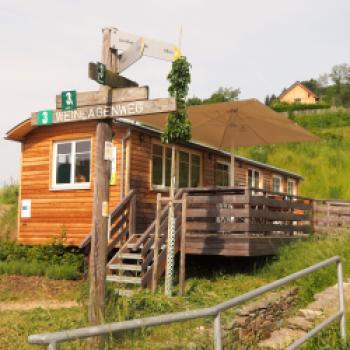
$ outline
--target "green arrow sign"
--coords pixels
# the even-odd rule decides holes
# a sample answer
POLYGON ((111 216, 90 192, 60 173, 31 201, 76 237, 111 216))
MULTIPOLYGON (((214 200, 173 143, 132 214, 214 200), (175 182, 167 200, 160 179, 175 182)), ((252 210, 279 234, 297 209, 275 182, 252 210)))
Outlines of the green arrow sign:
POLYGON ((75 110, 77 107, 77 92, 73 90, 71 91, 64 91, 61 93, 62 109, 64 111, 75 110))
POLYGON ((46 110, 42 111, 39 111, 37 115, 37 122, 39 126, 47 125, 51 125, 53 120, 53 111, 51 110, 46 110))
POLYGON ((100 62, 98 62, 97 65, 97 82, 101 84, 105 84, 106 78, 106 65, 100 62))

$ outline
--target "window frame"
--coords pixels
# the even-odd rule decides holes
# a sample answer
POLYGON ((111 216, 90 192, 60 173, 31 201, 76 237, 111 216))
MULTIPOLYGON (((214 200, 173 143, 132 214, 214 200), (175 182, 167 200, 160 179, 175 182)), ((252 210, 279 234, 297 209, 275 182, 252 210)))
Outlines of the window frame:
MULTIPOLYGON (((156 141, 152 141, 151 146, 151 151, 150 164, 151 162, 150 171, 150 188, 153 190, 167 190, 171 187, 166 185, 166 150, 167 148, 171 150, 171 147, 168 146, 156 141), (161 146, 163 151, 162 154, 162 185, 153 184, 153 145, 161 146)), ((199 167, 199 183, 197 187, 202 187, 202 168, 203 170, 202 152, 196 151, 175 145, 175 166, 176 182, 175 187, 179 189, 179 168, 180 160, 179 153, 180 151, 189 154, 189 164, 188 185, 191 185, 192 165, 192 155, 195 155, 199 157, 200 166, 199 167)))
POLYGON ((262 171, 261 171, 256 168, 249 167, 247 170, 247 187, 250 188, 254 188, 256 187, 252 187, 250 183, 249 182, 249 170, 251 170, 253 172, 257 172, 259 174, 258 189, 263 189, 263 185, 262 187, 263 181, 263 175, 262 171))
POLYGON ((228 167, 228 185, 226 186, 230 186, 231 172, 231 166, 230 162, 229 162, 222 160, 216 160, 214 165, 215 177, 215 186, 222 187, 227 187, 223 185, 217 185, 216 182, 217 178, 216 177, 216 164, 220 164, 224 165, 228 167))
POLYGON ((91 137, 89 138, 74 139, 62 140, 56 140, 52 141, 52 147, 51 168, 50 166, 51 172, 51 183, 50 190, 56 191, 63 190, 90 189, 91 185, 92 169, 92 141, 91 137), (74 179, 75 172, 76 158, 76 142, 83 142, 86 141, 90 141, 90 159, 89 178, 89 182, 83 182, 75 183, 71 181, 74 179), (71 158, 70 183, 58 184, 56 183, 57 167, 57 144, 66 144, 68 143, 72 144, 71 158))
POLYGON ((288 178, 287 181, 287 191, 286 191, 288 195, 291 195, 296 196, 297 194, 297 183, 296 179, 290 178, 288 178), (293 182, 293 193, 288 193, 288 189, 290 181, 292 184, 293 182))
POLYGON ((274 175, 276 174, 272 175, 272 192, 274 192, 283 193, 282 182, 282 176, 278 175, 274 175), (274 190, 274 179, 279 179, 279 190, 277 191, 274 190))

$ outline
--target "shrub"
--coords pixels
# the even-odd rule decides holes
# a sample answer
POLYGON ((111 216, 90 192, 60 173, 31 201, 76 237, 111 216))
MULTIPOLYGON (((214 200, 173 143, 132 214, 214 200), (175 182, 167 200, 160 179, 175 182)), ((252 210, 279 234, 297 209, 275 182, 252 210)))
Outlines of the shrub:
POLYGON ((5 185, 0 191, 0 203, 5 204, 17 204, 18 200, 18 185, 13 185, 15 184, 11 185, 5 185))
POLYGON ((44 275, 52 279, 76 279, 80 276, 84 269, 84 255, 77 249, 63 246, 62 244, 58 244, 34 246, 28 246, 7 242, 0 243, 0 273, 5 274, 36 275, 40 276, 44 275))

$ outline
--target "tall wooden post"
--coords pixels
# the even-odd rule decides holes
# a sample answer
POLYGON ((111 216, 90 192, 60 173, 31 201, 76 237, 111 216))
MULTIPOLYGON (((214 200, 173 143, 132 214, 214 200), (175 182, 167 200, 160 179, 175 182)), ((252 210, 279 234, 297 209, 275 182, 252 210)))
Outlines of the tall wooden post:
MULTIPOLYGON (((110 169, 110 161, 105 160, 105 141, 112 141, 112 133, 111 120, 102 120, 97 122, 95 148, 94 185, 93 217, 90 262, 90 287, 88 316, 90 325, 96 325, 104 322, 104 315, 106 272, 107 244, 108 240, 109 191, 110 169)), ((108 69, 115 69, 116 65, 115 61, 117 59, 110 49, 110 39, 111 29, 103 29, 102 63, 106 64, 108 69)), ((104 337, 92 338, 89 342, 89 349, 104 349, 104 337)), ((100 87, 107 93, 109 93, 109 88, 105 87, 100 87)))
POLYGON ((166 269, 165 280, 165 295, 170 296, 172 295, 173 280, 174 272, 175 259, 176 229, 175 214, 174 209, 175 185, 175 158, 176 154, 175 149, 175 145, 172 146, 171 171, 171 179, 170 196, 168 218, 168 230, 167 253, 166 269))

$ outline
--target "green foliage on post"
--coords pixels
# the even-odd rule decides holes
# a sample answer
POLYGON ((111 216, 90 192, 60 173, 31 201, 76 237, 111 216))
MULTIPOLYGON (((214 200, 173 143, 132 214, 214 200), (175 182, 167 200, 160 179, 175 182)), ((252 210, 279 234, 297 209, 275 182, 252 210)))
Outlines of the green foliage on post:
POLYGON ((169 113, 166 128, 162 135, 162 142, 167 143, 172 143, 178 141, 188 141, 191 137, 191 122, 187 119, 186 100, 191 79, 190 71, 191 65, 187 60, 185 56, 182 56, 173 62, 171 70, 167 77, 170 84, 168 89, 170 96, 176 98, 177 110, 174 112, 169 113))

